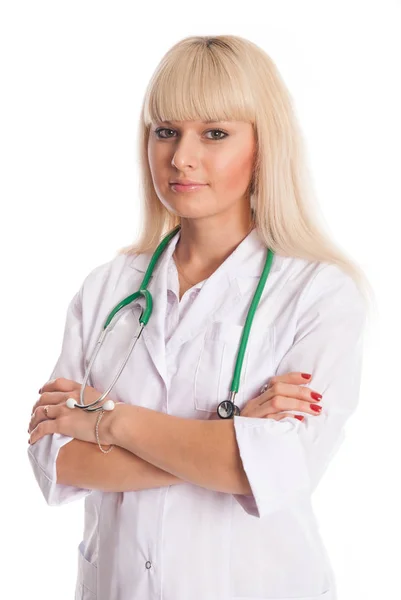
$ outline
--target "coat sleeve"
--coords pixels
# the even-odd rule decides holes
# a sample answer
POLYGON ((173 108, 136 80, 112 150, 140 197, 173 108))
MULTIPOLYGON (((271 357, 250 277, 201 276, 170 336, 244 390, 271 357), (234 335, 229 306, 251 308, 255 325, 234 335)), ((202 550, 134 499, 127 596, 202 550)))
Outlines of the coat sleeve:
POLYGON ((367 307, 362 295, 353 279, 334 264, 325 265, 314 274, 301 296, 300 305, 293 344, 279 362, 275 375, 296 371, 311 373, 312 377, 305 386, 317 391, 323 396, 320 402, 323 411, 317 416, 304 413, 305 418, 302 422, 292 417, 286 417, 280 420, 234 416, 234 425, 236 438, 244 470, 248 478, 252 495, 233 495, 248 514, 260 518, 293 503, 302 496, 311 495, 344 439, 344 425, 356 408, 359 398, 367 307))
MULTIPOLYGON (((48 505, 61 505, 84 497, 90 494, 92 490, 57 483, 56 462, 60 448, 75 438, 57 433, 42 436, 35 444, 28 447, 28 457, 38 484, 48 505)), ((68 306, 61 352, 49 379, 60 377, 82 382, 84 378, 84 363, 82 343, 82 287, 71 300, 68 306)))

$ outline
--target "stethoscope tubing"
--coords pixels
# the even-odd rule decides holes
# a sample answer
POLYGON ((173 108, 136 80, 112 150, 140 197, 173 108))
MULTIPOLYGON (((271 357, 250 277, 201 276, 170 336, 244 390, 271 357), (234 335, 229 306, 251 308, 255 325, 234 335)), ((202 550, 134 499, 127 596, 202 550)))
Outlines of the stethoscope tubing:
MULTIPOLYGON (((85 371, 84 378, 80 390, 80 402, 74 403, 76 407, 92 412, 102 410, 101 403, 110 392, 119 378, 144 328, 148 323, 153 310, 153 301, 151 293, 146 289, 158 260, 167 245, 180 229, 180 225, 165 236, 153 254, 138 291, 127 297, 117 304, 109 314, 103 326, 103 330, 100 335, 93 350, 89 363, 85 371), (87 385, 94 362, 105 339, 111 328, 111 324, 115 316, 126 306, 140 297, 144 297, 145 305, 139 318, 139 328, 131 343, 127 353, 110 386, 102 393, 100 397, 90 404, 84 405, 84 391, 87 385)), ((219 417, 225 419, 240 415, 240 409, 234 404, 235 397, 238 392, 242 366, 253 320, 270 271, 274 255, 272 250, 268 249, 265 265, 251 303, 242 333, 228 399, 221 402, 216 409, 219 417)), ((114 326, 123 313, 122 312, 112 326, 114 326)))

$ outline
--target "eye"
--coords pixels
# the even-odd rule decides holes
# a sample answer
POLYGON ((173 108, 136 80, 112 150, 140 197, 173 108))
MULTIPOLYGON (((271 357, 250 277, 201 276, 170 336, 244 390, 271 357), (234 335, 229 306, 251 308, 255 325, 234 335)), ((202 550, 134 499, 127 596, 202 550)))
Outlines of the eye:
POLYGON ((211 129, 213 130, 209 130, 207 133, 213 132, 217 132, 218 133, 223 134, 224 137, 220 137, 216 138, 217 137, 211 138, 216 140, 223 139, 228 136, 228 133, 222 130, 218 129, 211 129))
POLYGON ((173 131, 175 130, 164 128, 159 128, 155 130, 155 135, 160 139, 167 139, 167 138, 163 136, 159 136, 159 133, 162 131, 173 131))
MULTIPOLYGON (((163 136, 159 135, 162 131, 165 132, 174 132, 175 130, 167 128, 159 128, 155 130, 155 134, 158 139, 168 139, 172 136, 163 136)), ((207 133, 216 132, 220 134, 223 134, 224 137, 218 136, 220 137, 215 137, 209 138, 207 139, 212 139, 217 141, 221 139, 223 139, 228 136, 228 133, 222 130, 218 129, 212 129, 206 132, 207 133)))

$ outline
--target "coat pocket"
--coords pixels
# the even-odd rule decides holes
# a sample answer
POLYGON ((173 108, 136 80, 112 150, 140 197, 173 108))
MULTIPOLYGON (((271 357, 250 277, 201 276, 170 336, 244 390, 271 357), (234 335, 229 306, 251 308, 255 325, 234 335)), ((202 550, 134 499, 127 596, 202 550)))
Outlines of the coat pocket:
POLYGON ((83 551, 84 543, 82 540, 78 547, 78 570, 75 594, 75 600, 96 600, 97 596, 97 566, 86 559, 83 551))
MULTIPOLYGON (((223 321, 217 321, 210 324, 205 334, 196 367, 194 378, 194 401, 195 409, 211 412, 215 412, 219 403, 228 399, 244 326, 223 321)), ((238 392, 235 398, 235 404, 241 409, 254 394, 255 389, 260 388, 260 378, 262 378, 262 385, 272 373, 273 363, 274 325, 270 325, 262 330, 251 329, 243 361, 238 392)))

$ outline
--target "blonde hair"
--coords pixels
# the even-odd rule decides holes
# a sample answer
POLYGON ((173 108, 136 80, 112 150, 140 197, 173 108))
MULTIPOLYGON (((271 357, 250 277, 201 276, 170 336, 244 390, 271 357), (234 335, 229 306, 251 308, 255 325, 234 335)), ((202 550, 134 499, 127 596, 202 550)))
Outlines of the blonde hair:
POLYGON ((252 42, 239 36, 222 35, 218 36, 189 36, 176 43, 163 57, 149 82, 142 105, 139 129, 140 199, 142 216, 139 240, 119 250, 117 254, 131 254, 153 252, 163 237, 181 223, 181 218, 169 212, 159 199, 154 188, 148 160, 148 139, 151 123, 157 121, 209 120, 216 121, 235 120, 253 124, 257 149, 253 174, 249 187, 250 203, 255 226, 262 241, 277 254, 336 264, 353 278, 369 308, 370 300, 374 301, 373 289, 361 268, 341 251, 329 237, 327 226, 316 200, 308 168, 303 138, 295 113, 292 98, 273 61, 262 49, 252 42))

